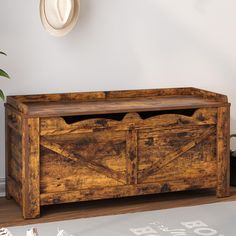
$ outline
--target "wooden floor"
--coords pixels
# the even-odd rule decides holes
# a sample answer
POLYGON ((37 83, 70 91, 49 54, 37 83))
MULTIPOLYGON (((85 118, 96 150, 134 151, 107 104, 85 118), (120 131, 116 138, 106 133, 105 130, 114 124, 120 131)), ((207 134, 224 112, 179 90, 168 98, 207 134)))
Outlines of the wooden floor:
POLYGON ((74 219, 75 219, 99 216, 119 214, 144 211, 164 209, 177 207, 198 205, 226 201, 236 201, 236 188, 232 188, 231 195, 230 197, 220 199, 215 197, 215 192, 211 190, 205 190, 173 193, 153 195, 115 199, 94 201, 50 206, 42 207, 41 218, 32 220, 23 220, 20 209, 13 200, 7 200, 4 198, 0 198, 0 227, 4 227, 20 225, 32 224, 74 219))

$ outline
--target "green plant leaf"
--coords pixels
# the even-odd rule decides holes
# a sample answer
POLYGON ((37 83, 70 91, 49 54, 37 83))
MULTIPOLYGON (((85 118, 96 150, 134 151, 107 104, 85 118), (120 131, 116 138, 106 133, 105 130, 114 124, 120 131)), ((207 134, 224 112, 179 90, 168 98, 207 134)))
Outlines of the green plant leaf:
POLYGON ((5 77, 9 79, 10 79, 10 77, 6 72, 1 69, 0 70, 0 76, 5 77))
POLYGON ((5 96, 2 90, 0 88, 0 99, 5 100, 5 96))
POLYGON ((1 51, 0 50, 0 54, 7 56, 7 54, 1 51))

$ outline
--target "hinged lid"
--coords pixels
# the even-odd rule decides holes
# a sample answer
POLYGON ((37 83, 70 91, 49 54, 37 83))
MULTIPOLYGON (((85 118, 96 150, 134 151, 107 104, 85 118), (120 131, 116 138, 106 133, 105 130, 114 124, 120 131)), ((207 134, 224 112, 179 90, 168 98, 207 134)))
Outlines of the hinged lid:
POLYGON ((162 110, 187 109, 209 107, 219 107, 228 103, 227 96, 194 88, 175 88, 171 89, 158 89, 136 90, 101 92, 82 92, 78 93, 56 94, 35 95, 15 96, 7 96, 7 104, 8 104, 27 116, 34 117, 45 117, 75 115, 98 114, 129 112, 155 111, 162 110))

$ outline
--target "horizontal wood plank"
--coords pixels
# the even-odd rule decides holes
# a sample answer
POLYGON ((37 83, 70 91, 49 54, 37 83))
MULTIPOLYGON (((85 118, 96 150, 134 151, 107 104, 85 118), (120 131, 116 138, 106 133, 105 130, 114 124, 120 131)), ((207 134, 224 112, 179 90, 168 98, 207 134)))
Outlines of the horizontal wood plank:
POLYGON ((180 179, 171 181, 168 185, 164 182, 159 182, 151 184, 130 185, 110 187, 93 189, 84 189, 77 191, 41 194, 41 205, 60 204, 60 203, 82 201, 93 200, 113 198, 138 195, 150 194, 168 192, 173 192, 175 191, 206 188, 216 188, 216 176, 214 175, 212 176, 208 176, 207 181, 206 178, 188 179, 180 179))
POLYGON ((130 112, 135 112, 154 111, 161 110, 184 109, 188 109, 210 107, 217 107, 222 103, 217 101, 212 100, 208 100, 200 97, 186 96, 172 96, 170 97, 142 98, 119 100, 96 101, 82 102, 45 102, 32 102, 26 103, 28 108, 27 115, 32 116, 48 117, 65 115, 63 116, 74 115, 103 114, 113 113, 130 112))

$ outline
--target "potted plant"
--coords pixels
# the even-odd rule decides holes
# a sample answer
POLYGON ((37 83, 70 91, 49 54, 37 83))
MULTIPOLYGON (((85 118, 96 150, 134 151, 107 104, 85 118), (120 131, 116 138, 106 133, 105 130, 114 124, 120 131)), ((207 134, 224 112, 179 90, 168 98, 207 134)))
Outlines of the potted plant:
MULTIPOLYGON (((0 69, 0 77, 4 77, 10 79, 10 77, 4 70, 0 69)), ((5 98, 5 96, 2 90, 0 88, 0 99, 4 100, 5 98)), ((6 57, 6 53, 2 52, 1 50, 0 53, 1 55, 5 55, 6 57)))

